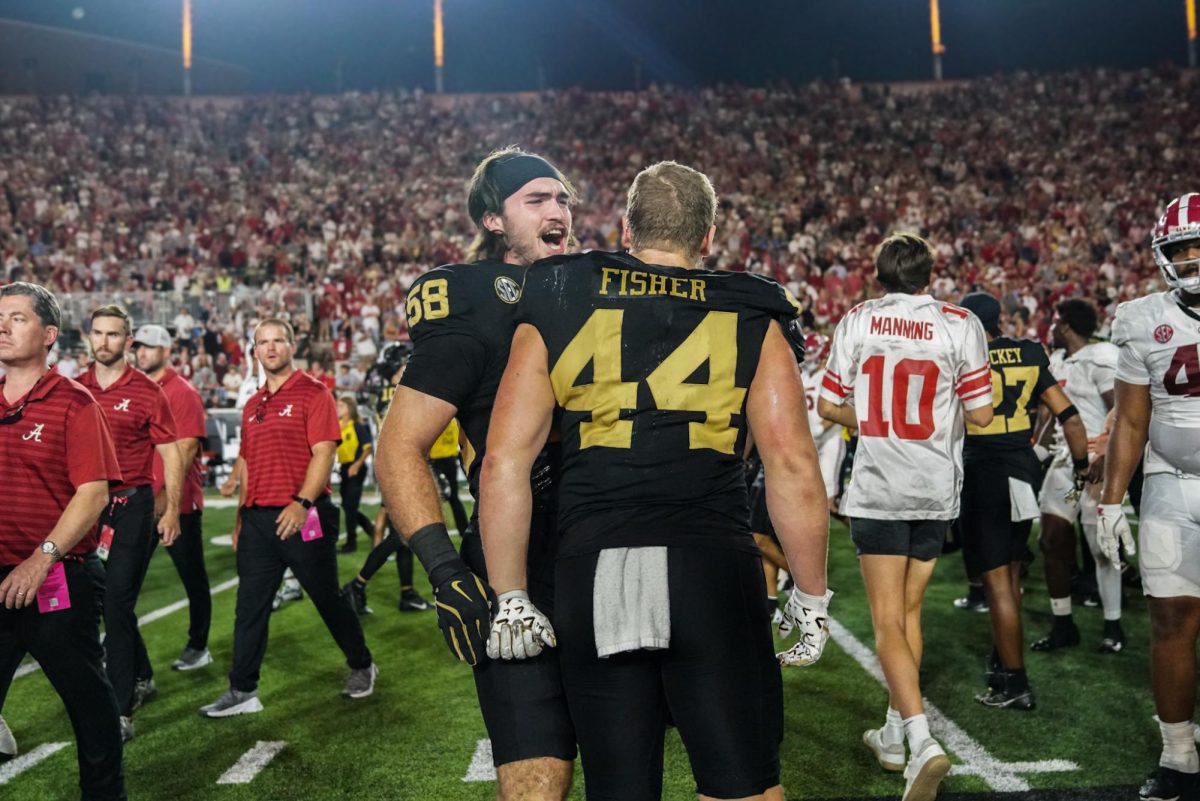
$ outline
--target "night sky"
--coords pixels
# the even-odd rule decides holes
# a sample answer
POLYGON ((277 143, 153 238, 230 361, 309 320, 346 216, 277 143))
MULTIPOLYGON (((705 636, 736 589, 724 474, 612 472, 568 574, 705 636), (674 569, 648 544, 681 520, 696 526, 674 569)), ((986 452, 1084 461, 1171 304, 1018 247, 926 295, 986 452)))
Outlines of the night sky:
MULTIPOLYGON (((690 86, 724 81, 754 85, 783 80, 797 82, 836 75, 862 81, 927 79, 931 72, 927 0, 476 0, 444 0, 446 33, 446 88, 450 91, 509 91, 578 86, 594 89, 632 88, 639 62, 643 84, 654 81, 690 86)), ((344 89, 432 85, 432 0, 193 0, 195 55, 237 64, 251 71, 253 90, 332 92, 339 61, 344 89)), ((1027 69, 1054 71, 1087 66, 1136 67, 1186 62, 1184 0, 941 0, 945 76, 951 78, 1027 69)), ((0 0, 0 17, 122 38, 179 50, 181 0, 0 0)))

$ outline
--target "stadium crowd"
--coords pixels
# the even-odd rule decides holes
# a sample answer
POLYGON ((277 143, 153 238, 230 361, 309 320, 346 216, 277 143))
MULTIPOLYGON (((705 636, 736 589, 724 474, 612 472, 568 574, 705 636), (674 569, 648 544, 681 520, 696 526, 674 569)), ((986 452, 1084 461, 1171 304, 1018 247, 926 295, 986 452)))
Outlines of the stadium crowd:
POLYGON ((1020 74, 919 91, 830 83, 760 89, 717 87, 692 92, 660 87, 639 93, 547 92, 539 95, 441 98, 405 91, 164 103, 129 97, 11 99, 0 102, 0 256, 6 280, 34 280, 63 293, 105 292, 137 313, 160 297, 188 355, 177 365, 212 405, 232 405, 242 376, 249 333, 257 320, 276 313, 297 322, 298 359, 318 362, 351 390, 384 341, 408 338, 402 310, 407 289, 426 269, 461 259, 473 233, 461 207, 462 178, 483 153, 514 141, 548 154, 579 184, 575 232, 583 248, 617 248, 624 187, 648 158, 675 158, 707 169, 721 197, 712 267, 772 274, 808 302, 814 327, 828 330, 871 289, 871 251, 890 229, 920 230, 938 249, 934 293, 953 298, 978 287, 1000 296, 1010 333, 1046 338, 1053 305, 1066 296, 1090 297, 1110 315, 1117 302, 1144 294, 1157 275, 1143 241, 1200 116, 1200 84, 1171 71, 1096 71, 1047 76, 1020 74))

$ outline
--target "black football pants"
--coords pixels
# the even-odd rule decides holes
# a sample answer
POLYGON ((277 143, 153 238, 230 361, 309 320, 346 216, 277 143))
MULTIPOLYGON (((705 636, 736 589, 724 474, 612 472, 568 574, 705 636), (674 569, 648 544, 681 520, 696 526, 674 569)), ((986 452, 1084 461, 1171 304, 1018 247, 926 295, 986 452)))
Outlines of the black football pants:
MULTIPOLYGON (((122 801, 126 799, 122 762, 122 743, 119 726, 117 702, 102 663, 103 652, 99 640, 98 617, 93 583, 81 562, 67 561, 64 566, 71 602, 70 608, 42 614, 36 603, 19 610, 0 609, 0 699, 8 692, 20 656, 27 651, 36 660, 63 702, 75 733, 81 790, 84 801, 122 801)), ((0 569, 0 582, 11 572, 11 567, 0 569)))
POLYGON ((239 580, 235 616, 233 666, 229 676, 230 686, 239 691, 256 690, 267 645, 272 602, 286 568, 290 568, 304 590, 309 595, 352 670, 371 666, 372 656, 366 645, 359 618, 339 590, 336 557, 336 535, 340 510, 325 498, 317 506, 324 534, 321 538, 305 542, 299 532, 282 541, 276 534, 276 519, 283 507, 251 507, 242 509, 242 527, 237 550, 237 569, 239 580))

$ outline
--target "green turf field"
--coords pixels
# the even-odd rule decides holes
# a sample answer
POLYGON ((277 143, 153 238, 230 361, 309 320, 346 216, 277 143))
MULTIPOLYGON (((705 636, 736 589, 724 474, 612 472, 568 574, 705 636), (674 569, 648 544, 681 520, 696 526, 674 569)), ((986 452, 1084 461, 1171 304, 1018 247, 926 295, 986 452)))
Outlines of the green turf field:
MULTIPOLYGON (((355 702, 339 697, 345 671, 343 660, 308 600, 290 604, 272 617, 271 638, 259 691, 266 710, 260 714, 222 720, 200 719, 196 709, 222 693, 230 660, 235 589, 214 596, 213 666, 177 674, 168 668, 185 642, 186 608, 146 624, 142 629, 156 673, 159 696, 136 714, 137 737, 125 750, 126 781, 131 799, 354 799, 491 799, 494 791, 491 781, 464 781, 485 730, 475 705, 470 670, 448 656, 432 612, 400 614, 395 607, 398 585, 393 565, 383 568, 368 589, 374 614, 363 619, 366 635, 381 671, 374 696, 355 702), (217 780, 259 741, 287 743, 281 752, 247 785, 217 785, 217 780)), ((952 723, 933 726, 959 767, 943 786, 945 794, 983 796, 1006 790, 1094 788, 1135 785, 1156 762, 1159 744, 1148 685, 1146 606, 1139 593, 1127 593, 1127 649, 1118 656, 1099 656, 1100 610, 1075 607, 1084 645, 1064 652, 1027 656, 1040 707, 1033 713, 985 709, 974 702, 989 641, 986 616, 954 609, 950 602, 963 591, 961 559, 955 554, 940 563, 925 606, 926 657, 923 672, 927 699, 952 723), (1052 760, 1073 762, 1079 769, 1039 773, 1048 765, 1029 765, 1052 760)), ((830 612, 844 628, 815 668, 785 670, 787 730, 783 750, 783 780, 789 799, 899 797, 904 779, 881 772, 859 742, 862 729, 880 725, 887 699, 881 686, 843 647, 846 633, 871 648, 870 623, 861 581, 845 527, 835 525, 831 543, 830 584, 837 594, 830 612)), ((78 798, 74 743, 63 708, 40 671, 14 681, 4 712, 24 755, 43 743, 69 745, 0 785, 0 798, 12 801, 43 801, 78 798)), ((143 616, 185 597, 168 557, 158 552, 149 571, 138 612, 143 616)), ((695 798, 685 756, 675 733, 669 733, 664 799, 695 798)), ((1051 618, 1038 564, 1026 592, 1027 641, 1044 632, 1051 618)), ((208 566, 213 586, 234 577, 234 558, 228 547, 207 544, 208 566)), ((206 539, 230 531, 233 510, 223 509, 205 513, 206 539)), ((339 556, 342 580, 350 579, 366 556, 339 556)), ((571 798, 583 799, 579 777, 571 798)), ((418 589, 429 595, 419 570, 418 589)))

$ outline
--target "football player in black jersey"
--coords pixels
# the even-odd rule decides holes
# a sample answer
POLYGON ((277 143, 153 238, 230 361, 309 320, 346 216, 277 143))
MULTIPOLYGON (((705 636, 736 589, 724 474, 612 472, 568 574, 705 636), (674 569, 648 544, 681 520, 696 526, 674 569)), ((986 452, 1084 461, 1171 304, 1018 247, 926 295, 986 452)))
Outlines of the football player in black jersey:
POLYGON ((751 428, 765 467, 768 506, 796 584, 784 618, 801 629, 801 642, 778 658, 790 665, 816 661, 828 635, 826 612, 827 501, 807 417, 797 359, 784 331, 799 309, 781 285, 757 275, 695 269, 713 244, 716 197, 707 176, 672 161, 643 170, 629 190, 624 253, 596 252, 544 261, 528 270, 509 362, 495 405, 484 468, 481 521, 490 580, 499 596, 487 652, 511 660, 559 650, 563 680, 579 740, 588 798, 645 801, 661 796, 664 729, 669 714, 684 741, 701 798, 781 798, 782 680, 773 647, 760 556, 749 529, 742 455, 751 428), (553 624, 525 594, 532 498, 527 476, 555 420, 561 429, 562 464, 557 496, 560 534, 553 624))
MULTIPOLYGON (((403 612, 417 612, 429 610, 432 606, 414 589, 413 554, 388 519, 386 506, 381 504, 374 522, 374 544, 356 577, 343 586, 341 591, 359 615, 372 613, 367 601, 366 586, 392 555, 396 555, 396 563, 400 587, 398 609, 403 612)), ((368 373, 362 392, 375 406, 378 420, 383 421, 404 370, 410 349, 409 343, 393 342, 385 346, 376 363, 368 373)))
MULTIPOLYGON (((461 556, 454 549, 445 526, 440 495, 428 463, 430 448, 452 418, 457 418, 470 450, 483 454, 494 399, 508 356, 526 266, 537 259, 564 254, 571 242, 573 187, 553 165, 538 156, 510 148, 492 153, 479 164, 468 187, 468 211, 480 232, 472 249, 473 263, 442 266, 418 278, 407 292, 406 311, 414 348, 381 430, 377 455, 377 474, 389 516, 430 575, 440 626, 453 653, 473 666, 480 706, 490 738, 498 779, 497 796, 504 799, 562 799, 570 789, 576 742, 554 652, 522 664, 491 661, 484 656, 490 615, 482 547, 474 525, 463 538, 461 556)), ((539 490, 531 535, 529 593, 540 604, 550 604, 554 547, 553 510, 544 469, 535 476, 539 490)), ((478 502, 480 462, 477 457, 468 462, 468 483, 478 502)), ((525 491, 531 491, 531 475, 526 473, 525 491)))
POLYGON ((1083 482, 1088 466, 1086 431, 1077 411, 1051 373, 1047 356, 1040 343, 1003 336, 1000 330, 1000 303, 990 294, 978 291, 963 298, 961 305, 980 317, 987 337, 993 396, 993 420, 984 428, 968 424, 963 453, 964 468, 960 520, 963 555, 969 575, 981 577, 990 614, 994 645, 987 667, 988 690, 975 697, 985 706, 1032 710, 1036 703, 1024 668, 1019 569, 1038 510, 1036 491, 1042 480, 1031 437, 1039 403, 1059 419, 1070 452, 1075 461, 1077 482, 1083 482))

